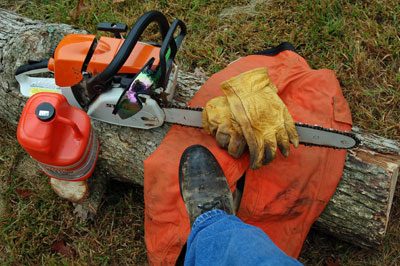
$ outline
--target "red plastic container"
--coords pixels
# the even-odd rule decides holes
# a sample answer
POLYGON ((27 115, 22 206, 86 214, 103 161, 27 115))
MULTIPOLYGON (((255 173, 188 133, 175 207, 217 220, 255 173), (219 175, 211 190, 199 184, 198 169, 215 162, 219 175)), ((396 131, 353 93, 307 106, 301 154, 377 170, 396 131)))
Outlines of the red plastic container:
POLYGON ((17 129, 17 138, 20 144, 40 166, 47 175, 54 178, 72 181, 81 181, 90 177, 93 172, 97 160, 99 149, 99 143, 91 126, 90 119, 85 112, 69 104, 63 95, 55 93, 39 93, 32 96, 27 102, 23 110, 17 129))

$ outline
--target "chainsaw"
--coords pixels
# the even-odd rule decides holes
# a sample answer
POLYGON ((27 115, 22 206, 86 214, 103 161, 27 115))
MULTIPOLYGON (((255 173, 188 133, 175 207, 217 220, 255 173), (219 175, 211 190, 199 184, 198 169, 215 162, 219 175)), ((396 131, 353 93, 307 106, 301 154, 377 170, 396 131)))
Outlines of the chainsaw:
MULTIPOLYGON (((53 55, 49 60, 31 61, 27 64, 19 67, 16 72, 16 79, 19 83, 21 94, 27 97, 39 92, 52 92, 64 94, 70 104, 85 110, 91 118, 105 122, 118 125, 144 129, 149 129, 159 127, 165 122, 202 128, 202 108, 196 108, 175 106, 171 104, 174 94, 177 81, 178 68, 174 60, 186 34, 186 26, 181 20, 175 19, 170 26, 164 14, 157 11, 150 11, 141 16, 124 39, 122 33, 127 32, 127 25, 120 23, 99 23, 97 30, 114 33, 114 38, 101 36, 98 40, 95 35, 73 34, 65 36, 58 45, 53 55), (149 24, 157 23, 162 40, 160 43, 138 41, 149 24)), ((342 149, 349 149, 357 146, 360 142, 353 133, 324 128, 319 126, 296 123, 296 127, 301 144, 342 149)))
POLYGON ((167 19, 161 12, 151 10, 140 17, 124 39, 122 34, 127 31, 127 25, 120 23, 99 23, 97 27, 99 31, 113 32, 114 38, 102 36, 97 40, 95 35, 77 34, 66 35, 57 46, 50 60, 32 61, 16 69, 16 79, 19 83, 21 94, 28 97, 39 92, 54 92, 63 94, 70 104, 85 110, 90 117, 98 120, 118 125, 147 129, 161 126, 164 122, 164 112, 158 104, 162 102, 166 103, 172 100, 176 84, 178 68, 174 61, 176 55, 186 34, 186 26, 181 20, 175 19, 170 26, 167 19), (147 28, 153 24, 158 25, 161 42, 143 42, 139 41, 147 28), (135 102, 126 110, 126 97, 135 102))

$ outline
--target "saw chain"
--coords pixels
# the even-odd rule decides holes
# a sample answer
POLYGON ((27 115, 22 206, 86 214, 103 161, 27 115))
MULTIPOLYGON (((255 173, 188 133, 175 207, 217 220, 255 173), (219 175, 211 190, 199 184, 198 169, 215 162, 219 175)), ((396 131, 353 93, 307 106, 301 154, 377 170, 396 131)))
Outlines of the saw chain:
MULTIPOLYGON (((350 132, 335 130, 337 129, 327 128, 317 125, 311 125, 299 122, 294 122, 300 138, 300 144, 307 146, 313 146, 340 149, 349 149, 357 147, 360 143, 360 141, 354 133, 350 132), (345 137, 339 140, 334 139, 339 136, 345 137), (328 141, 329 145, 324 144, 324 141, 328 141), (320 142, 319 138, 324 139, 320 142)), ((194 107, 182 106, 170 103, 166 104, 161 103, 160 106, 165 112, 167 117, 166 122, 187 127, 191 127, 202 128, 201 123, 201 113, 204 109, 200 107, 194 107), (168 112, 175 111, 175 117, 178 112, 183 111, 179 118, 168 120, 168 112), (196 115, 195 117, 189 118, 187 117, 196 115), (191 121, 197 121, 195 123, 191 121)))

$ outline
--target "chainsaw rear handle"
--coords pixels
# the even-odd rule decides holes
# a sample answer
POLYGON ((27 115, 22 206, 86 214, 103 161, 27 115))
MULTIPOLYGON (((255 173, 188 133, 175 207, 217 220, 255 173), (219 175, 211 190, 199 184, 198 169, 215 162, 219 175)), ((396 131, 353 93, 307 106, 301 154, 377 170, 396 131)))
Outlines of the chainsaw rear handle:
POLYGON ((169 28, 169 24, 167 19, 161 12, 157 11, 149 11, 140 17, 133 27, 124 41, 121 47, 118 51, 116 55, 107 67, 102 72, 88 80, 86 85, 89 91, 94 90, 94 92, 100 92, 106 90, 106 85, 118 72, 130 55, 133 49, 139 40, 139 39, 145 30, 151 23, 155 22, 158 24, 163 41, 167 34, 169 28))
POLYGON ((48 59, 44 59, 46 60, 36 61, 29 61, 28 64, 23 65, 17 68, 15 75, 17 75, 35 70, 42 69, 47 69, 48 67, 48 59))

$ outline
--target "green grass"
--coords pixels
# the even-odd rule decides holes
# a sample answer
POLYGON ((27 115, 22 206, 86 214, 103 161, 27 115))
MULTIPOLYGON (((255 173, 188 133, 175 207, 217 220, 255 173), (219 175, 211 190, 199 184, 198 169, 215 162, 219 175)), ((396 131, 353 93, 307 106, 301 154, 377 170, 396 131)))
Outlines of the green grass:
MULTIPOLYGON (((175 17, 182 19, 188 26, 188 34, 183 48, 179 55, 179 61, 185 70, 203 69, 210 75, 237 58, 286 41, 292 42, 313 68, 329 68, 335 70, 352 111, 354 124, 371 132, 400 141, 400 5, 397 0, 345 1, 332 0, 298 1, 257 1, 253 14, 239 13, 223 18, 218 16, 225 8, 250 4, 249 1, 186 1, 180 0, 164 1, 125 1, 121 3, 97 0, 85 1, 86 7, 77 18, 72 16, 78 1, 46 0, 39 1, 17 0, 3 0, 0 7, 11 9, 25 16, 50 22, 71 24, 95 33, 97 23, 102 21, 123 22, 132 25, 138 17, 146 11, 156 9, 166 13, 170 20, 175 17)), ((46 178, 40 175, 28 180, 25 176, 13 177, 9 173, 4 176, 8 178, 10 187, 6 190, 7 206, 12 215, 4 220, 0 220, 0 228, 5 245, 0 247, 0 262, 25 264, 28 260, 34 264, 79 263, 97 264, 124 263, 142 264, 145 260, 143 236, 141 189, 136 187, 126 190, 118 196, 113 195, 120 193, 118 184, 112 188, 98 218, 94 224, 80 224, 74 216, 71 205, 57 198, 49 188, 46 178), (61 237, 76 250, 78 255, 74 258, 66 258, 51 252, 51 244, 61 237), (36 192, 27 199, 20 199, 15 192, 15 187, 26 187, 36 192), (115 202, 109 198, 117 197, 115 202)), ((383 246, 376 251, 367 251, 314 232, 308 238, 301 259, 309 265, 325 265, 325 259, 332 255, 338 257, 344 265, 400 265, 400 228, 399 191, 397 191, 389 230, 383 246)), ((0 147, 9 147, 1 155, 14 159, 22 155, 15 143, 14 137, 10 135, 9 141, 0 147)), ((8 159, 0 162, 0 169, 12 169, 8 159)), ((11 132, 3 128, 1 132, 11 132)), ((155 37, 149 32, 150 39, 155 37)))
POLYGON ((51 189, 46 176, 35 170, 36 166, 19 146, 15 139, 15 128, 7 126, 5 122, 0 120, 0 131, 4 135, 0 142, 0 178, 5 181, 6 187, 0 188, 1 196, 6 202, 6 215, 0 215, 0 265, 35 265, 42 264, 49 265, 86 264, 97 265, 120 264, 136 265, 145 263, 146 259, 142 216, 143 212, 143 196, 142 187, 116 183, 112 183, 108 190, 99 214, 94 222, 82 222, 74 215, 72 204, 59 198, 51 189), (63 256, 52 249, 54 243, 62 239, 74 252, 74 256, 63 256), (29 192, 27 196, 18 191, 22 189, 29 192))

